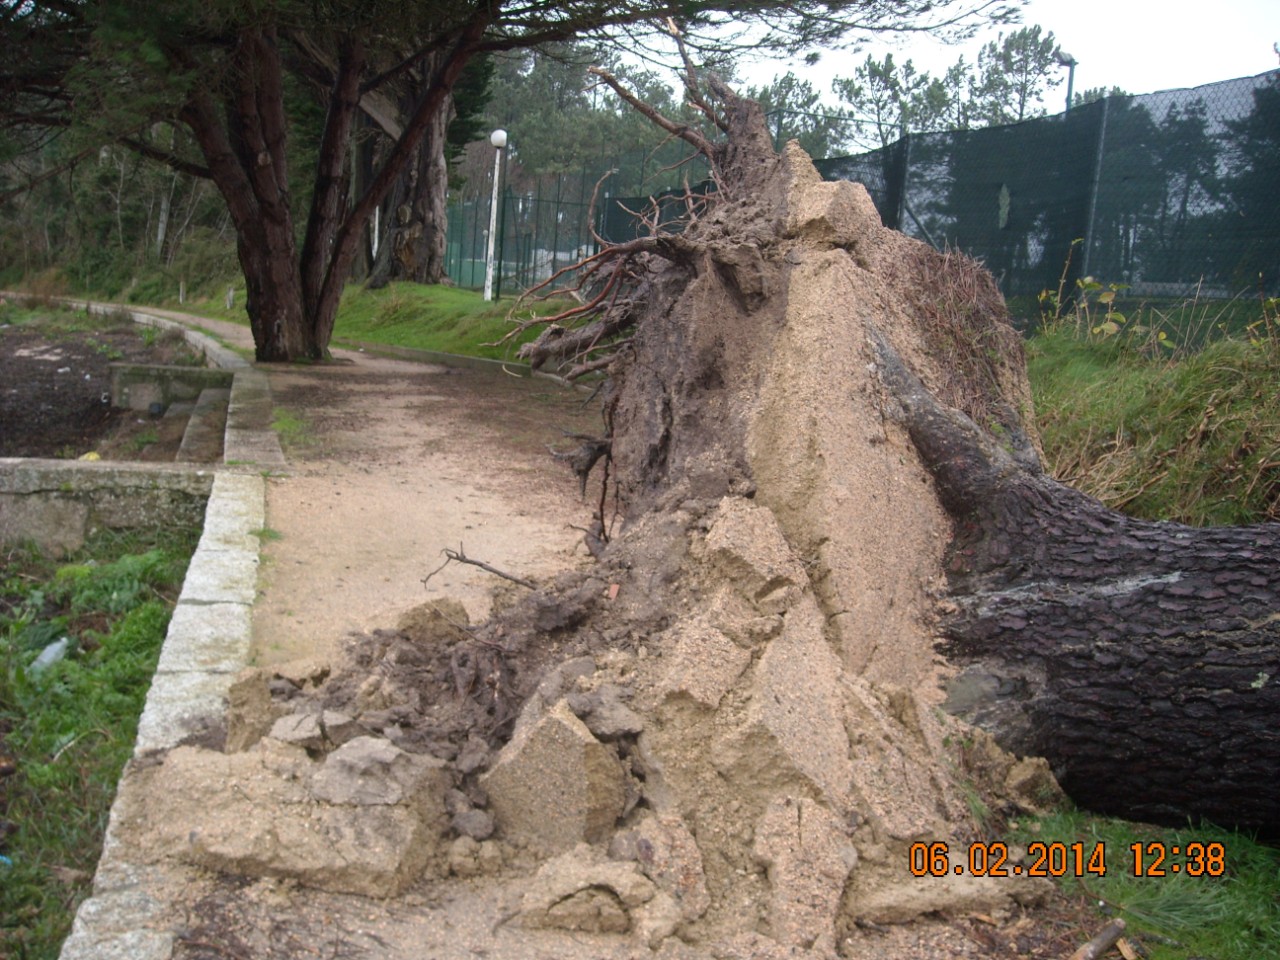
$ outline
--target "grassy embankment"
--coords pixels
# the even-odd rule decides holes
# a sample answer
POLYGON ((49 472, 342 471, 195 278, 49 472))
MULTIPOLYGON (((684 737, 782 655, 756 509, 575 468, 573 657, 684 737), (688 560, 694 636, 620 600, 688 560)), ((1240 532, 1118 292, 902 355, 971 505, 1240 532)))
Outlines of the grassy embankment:
MULTIPOLYGON (((512 314, 514 300, 508 296, 497 302, 485 302, 477 292, 444 286, 427 286, 397 282, 379 290, 368 290, 356 284, 349 285, 343 296, 333 340, 334 347, 375 344, 512 361, 520 344, 535 337, 540 329, 531 330, 505 343, 498 343, 516 328, 516 322, 535 314, 551 314, 568 307, 566 301, 552 301, 524 307, 512 314)), ((221 298, 195 298, 182 305, 172 300, 154 305, 248 325, 243 306, 243 290, 229 311, 221 298)))
POLYGON ((1280 306, 1277 301, 1190 302, 1168 305, 1124 304, 1094 283, 1071 312, 1046 319, 1040 331, 1028 341, 1028 364, 1038 420, 1050 468, 1057 477, 1134 516, 1200 525, 1248 523, 1280 519, 1280 306))
MULTIPOLYGON (((1280 325, 1276 301, 1235 302, 1123 303, 1117 290, 1090 283, 1073 310, 1048 317, 1027 344, 1029 373, 1048 466, 1058 477, 1134 516, 1196 524, 1241 524, 1280 519, 1280 325)), ((1021 838, 1085 843, 1085 851, 1104 843, 1109 868, 1105 877, 1064 878, 1064 885, 1096 902, 1103 913, 1119 915, 1141 934, 1153 960, 1245 960, 1256 957, 1280 957, 1280 851, 1241 834, 1207 827, 1166 830, 1074 812, 1024 823, 1021 838), (1187 850, 1188 843, 1221 844, 1210 852, 1222 855, 1204 870, 1183 855, 1165 861, 1164 876, 1135 876, 1134 844, 1149 866, 1159 851, 1187 850)))

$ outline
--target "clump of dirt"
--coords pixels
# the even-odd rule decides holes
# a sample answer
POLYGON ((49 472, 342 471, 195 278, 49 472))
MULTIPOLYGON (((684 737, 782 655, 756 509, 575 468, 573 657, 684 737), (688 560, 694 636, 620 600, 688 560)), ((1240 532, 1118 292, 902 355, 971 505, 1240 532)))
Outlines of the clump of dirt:
POLYGON ((180 334, 141 328, 130 321, 108 317, 89 317, 51 308, 48 316, 15 324, 0 324, 0 437, 0 457, 73 458, 96 451, 105 459, 132 460, 172 460, 182 439, 185 418, 164 418, 111 407, 109 364, 116 361, 153 364, 188 364, 200 362, 180 334))

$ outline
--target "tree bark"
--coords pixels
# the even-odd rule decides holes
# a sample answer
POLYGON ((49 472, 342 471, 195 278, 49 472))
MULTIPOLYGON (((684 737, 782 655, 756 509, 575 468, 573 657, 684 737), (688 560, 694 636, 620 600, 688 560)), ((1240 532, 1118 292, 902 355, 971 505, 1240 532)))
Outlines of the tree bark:
POLYGON ((403 132, 363 195, 355 201, 334 232, 323 284, 311 309, 315 340, 327 346, 332 334, 341 294, 352 265, 359 251, 363 233, 373 214, 418 150, 432 125, 449 104, 452 91, 468 61, 474 55, 489 22, 490 14, 478 10, 460 31, 456 41, 441 58, 438 68, 432 71, 424 93, 412 114, 407 118, 403 132))
POLYGON ((261 361, 285 361, 318 355, 323 349, 307 319, 288 191, 288 169, 284 150, 288 126, 283 109, 283 83, 279 53, 273 30, 243 30, 231 55, 232 89, 224 113, 208 88, 196 87, 180 114, 206 158, 211 178, 226 202, 236 232, 238 257, 246 280, 246 306, 256 347, 256 358, 261 361))
MULTIPOLYGON (((437 56, 399 136, 360 197, 348 197, 351 130, 361 101, 366 52, 358 39, 349 36, 341 41, 338 62, 332 65, 333 78, 313 195, 302 249, 298 249, 289 195, 282 64, 274 29, 250 28, 240 32, 230 56, 230 93, 221 104, 207 87, 196 86, 181 112, 208 164, 208 173, 226 201, 236 231, 238 256, 246 278, 246 303, 259 362, 326 358, 342 293, 371 216, 420 151, 443 151, 443 134, 427 150, 422 144, 436 128, 446 127, 452 88, 481 40, 490 15, 481 10, 459 32, 453 45, 437 56)), ((169 51, 177 65, 194 71, 196 66, 184 49, 169 51)), ((443 253, 443 234, 430 242, 443 253)))
POLYGON ((1280 836, 1280 738, 1274 719, 1280 712, 1280 524, 1207 529, 1138 520, 1123 515, 1043 474, 1025 447, 1016 459, 962 415, 941 406, 882 342, 879 349, 883 376, 957 526, 947 557, 949 600, 940 619, 941 651, 964 670, 952 685, 951 706, 960 716, 990 730, 1008 750, 1048 758, 1068 793, 1090 810, 1176 826, 1195 818, 1280 836))
MULTIPOLYGON (((372 286, 379 287, 393 281, 406 281, 424 284, 436 284, 444 281, 447 229, 448 165, 446 154, 448 128, 454 114, 451 97, 444 107, 433 116, 418 152, 397 181, 388 197, 382 242, 370 282, 372 286)), ((408 115, 419 93, 417 86, 404 99, 402 114, 408 115)))

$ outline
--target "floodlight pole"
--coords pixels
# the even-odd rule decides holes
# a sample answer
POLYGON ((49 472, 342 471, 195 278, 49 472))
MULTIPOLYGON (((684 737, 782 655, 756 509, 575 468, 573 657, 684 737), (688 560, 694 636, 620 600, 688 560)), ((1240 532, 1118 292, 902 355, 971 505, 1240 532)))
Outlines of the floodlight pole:
POLYGON ((1068 84, 1067 88, 1065 113, 1069 113, 1072 105, 1073 94, 1074 72, 1077 62, 1073 56, 1063 51, 1060 47, 1054 50, 1054 55, 1060 65, 1068 68, 1068 84))
POLYGON ((484 301, 493 301, 495 262, 495 247, 498 223, 499 186, 503 149, 507 143, 507 134, 505 130, 499 129, 492 132, 489 139, 491 144, 495 147, 495 155, 490 220, 487 242, 486 269, 483 296, 484 301))

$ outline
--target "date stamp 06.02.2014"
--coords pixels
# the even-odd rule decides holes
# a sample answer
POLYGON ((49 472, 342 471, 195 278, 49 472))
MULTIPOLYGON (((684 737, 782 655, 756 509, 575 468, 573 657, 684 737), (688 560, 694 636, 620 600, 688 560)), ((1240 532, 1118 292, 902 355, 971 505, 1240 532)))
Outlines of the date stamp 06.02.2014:
POLYGON ((1223 843, 1191 841, 1183 845, 1160 842, 1132 843, 1121 853, 1122 865, 1109 862, 1111 852, 1104 841, 1066 843, 1062 842, 1032 841, 1012 854, 1010 845, 1002 841, 978 842, 962 845, 938 841, 930 843, 919 842, 911 845, 908 854, 908 869, 914 877, 961 875, 981 877, 1006 877, 1023 876, 1051 878, 1105 876, 1109 869, 1119 869, 1134 877, 1162 877, 1180 874, 1197 877, 1222 877, 1227 870, 1227 853, 1223 843))

